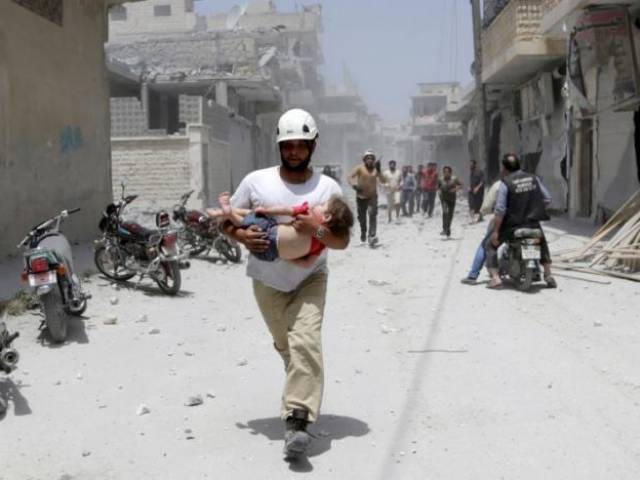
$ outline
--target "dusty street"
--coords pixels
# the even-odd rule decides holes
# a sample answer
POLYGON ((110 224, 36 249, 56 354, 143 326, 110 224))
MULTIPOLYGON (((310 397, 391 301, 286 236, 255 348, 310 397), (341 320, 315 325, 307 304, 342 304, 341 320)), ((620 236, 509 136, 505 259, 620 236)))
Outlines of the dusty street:
MULTIPOLYGON (((602 277, 582 276, 604 284, 558 277, 559 289, 523 294, 510 289, 499 291, 461 285, 486 224, 468 226, 466 212, 456 217, 451 241, 440 239, 440 218, 404 220, 401 225, 386 225, 386 211, 379 212, 381 246, 374 250, 354 244, 345 252, 331 252, 329 297, 324 330, 326 382, 322 419, 313 427, 316 438, 309 461, 289 465, 281 459, 283 426, 278 417, 283 368, 256 307, 243 267, 196 260, 185 274, 182 297, 166 298, 146 281, 141 288, 115 288, 97 274, 91 277, 88 287, 93 296, 84 322, 75 323, 69 342, 56 348, 37 342, 38 317, 32 313, 8 320, 10 328, 22 332, 15 344, 22 356, 17 372, 0 379, 0 393, 10 399, 9 412, 1 420, 0 479, 274 479, 297 478, 356 479, 637 479, 640 468, 640 341, 638 284, 602 277), (184 406, 190 396, 202 395, 202 405, 184 406), (118 316, 116 325, 104 324, 110 315, 118 316), (136 414, 142 403, 150 409, 146 415, 136 414)), ((575 246, 579 241, 560 221, 547 228, 552 250, 575 246)))

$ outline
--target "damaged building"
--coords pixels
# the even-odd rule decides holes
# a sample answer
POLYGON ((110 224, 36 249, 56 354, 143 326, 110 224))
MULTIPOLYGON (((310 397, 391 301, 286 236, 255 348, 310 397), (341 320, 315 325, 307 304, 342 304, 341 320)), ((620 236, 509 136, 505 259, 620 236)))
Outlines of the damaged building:
POLYGON ((82 211, 65 224, 65 231, 73 241, 88 240, 94 237, 96 230, 85 226, 96 224, 102 210, 112 197, 110 177, 109 86, 103 45, 107 38, 107 16, 109 7, 122 3, 118 0, 70 1, 3 0, 0 4, 0 136, 0 187, 3 193, 3 200, 0 206, 0 257, 16 254, 16 245, 32 227, 65 209, 81 207, 82 211))
POLYGON ((414 164, 425 164, 429 162, 436 162, 441 167, 448 165, 458 174, 466 173, 468 169, 469 155, 464 136, 461 122, 449 117, 449 113, 457 110, 462 92, 460 85, 456 82, 439 82, 437 83, 423 83, 419 85, 419 93, 412 97, 411 119, 412 135, 417 139, 413 143, 413 150, 414 164))
POLYGON ((121 177, 127 177, 131 190, 141 194, 139 206, 153 208, 171 206, 183 192, 193 189, 198 193, 192 197, 192 206, 214 205, 220 192, 234 189, 249 171, 279 163, 274 138, 277 120, 283 110, 292 106, 303 107, 315 113, 324 88, 317 68, 323 61, 318 35, 321 29, 321 10, 319 6, 292 13, 279 13, 271 2, 254 2, 246 9, 236 9, 222 16, 205 17, 194 13, 193 3, 182 0, 150 0, 140 4, 126 4, 112 13, 110 20, 111 40, 107 47, 111 86, 113 183, 118 184, 121 177))
MULTIPOLYGON (((506 152, 516 152, 521 158, 525 169, 540 176, 552 194, 554 210, 601 221, 618 208, 639 186, 638 150, 639 143, 638 46, 640 37, 639 4, 631 0, 613 2, 586 0, 496 0, 485 3, 481 45, 482 55, 482 81, 487 103, 486 171, 490 178, 496 178, 500 169, 500 159, 506 152)), ((478 123, 474 103, 478 96, 471 95, 462 100, 457 117, 464 125, 472 157, 478 154, 478 123)))

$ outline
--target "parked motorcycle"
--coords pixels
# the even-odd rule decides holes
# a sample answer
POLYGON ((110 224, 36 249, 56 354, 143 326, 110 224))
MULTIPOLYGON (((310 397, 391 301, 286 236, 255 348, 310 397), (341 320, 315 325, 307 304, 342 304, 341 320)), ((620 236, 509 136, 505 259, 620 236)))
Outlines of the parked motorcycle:
POLYGON ((170 229, 170 216, 165 210, 156 214, 156 230, 148 229, 137 223, 124 221, 122 215, 125 208, 136 199, 139 195, 125 195, 125 184, 122 183, 122 200, 108 205, 99 224, 99 228, 103 233, 102 238, 96 241, 94 259, 98 270, 109 278, 118 281, 126 281, 139 274, 139 282, 146 276, 152 278, 163 292, 170 295, 177 295, 181 286, 181 269, 189 268, 189 262, 184 261, 187 255, 179 252, 177 241, 177 231, 170 229))
POLYGON ((206 251, 207 253, 212 249, 214 249, 231 262, 238 263, 241 261, 241 249, 238 243, 234 240, 229 238, 221 232, 216 220, 197 210, 187 210, 186 203, 194 192, 193 190, 182 195, 179 203, 173 207, 173 220, 181 224, 182 226, 178 233, 178 241, 181 251, 187 252, 191 256, 196 256, 206 251))
POLYGON ((60 231, 61 221, 74 213, 78 212, 80 207, 69 211, 65 210, 56 216, 33 228, 17 247, 24 249, 24 270, 22 274, 22 280, 27 283, 39 298, 45 318, 43 325, 47 328, 52 339, 56 342, 62 342, 66 339, 67 331, 68 315, 81 316, 87 308, 87 301, 91 296, 83 292, 80 278, 75 272, 71 246, 66 238, 60 231))
POLYGON ((4 321, 0 321, 0 370, 8 374, 12 372, 17 366, 19 359, 19 354, 17 350, 11 347, 12 342, 19 336, 19 332, 15 332, 11 335, 9 332, 4 321))
POLYGON ((505 243, 499 250, 499 267, 501 276, 505 277, 509 277, 520 291, 529 291, 533 282, 537 282, 541 280, 540 266, 541 256, 541 240, 543 237, 543 232, 539 229, 522 228, 515 231, 512 238, 505 243))

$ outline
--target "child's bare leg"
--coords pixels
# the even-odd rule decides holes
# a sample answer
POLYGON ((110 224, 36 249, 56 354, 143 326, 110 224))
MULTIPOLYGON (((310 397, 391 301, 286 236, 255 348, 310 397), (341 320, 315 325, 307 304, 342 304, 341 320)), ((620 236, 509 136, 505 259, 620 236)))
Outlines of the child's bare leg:
POLYGON ((210 208, 206 209, 206 214, 211 218, 220 218, 225 216, 223 211, 221 210, 223 209, 213 208, 210 208))
POLYGON ((235 226, 241 226, 245 217, 249 211, 245 209, 238 209, 231 207, 230 202, 230 196, 229 192, 224 192, 219 195, 218 201, 221 207, 222 215, 224 217, 231 221, 235 226))

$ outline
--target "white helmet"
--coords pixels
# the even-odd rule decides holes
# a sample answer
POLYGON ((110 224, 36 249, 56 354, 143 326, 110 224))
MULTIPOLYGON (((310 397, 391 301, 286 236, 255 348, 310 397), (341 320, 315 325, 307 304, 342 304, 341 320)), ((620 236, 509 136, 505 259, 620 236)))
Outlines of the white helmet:
POLYGON ((376 155, 374 151, 371 149, 369 149, 365 151, 363 155, 363 160, 370 156, 374 158, 374 160, 376 159, 376 155))
POLYGON ((277 143, 293 140, 308 140, 313 141, 318 137, 319 133, 315 120, 309 113, 301 109, 293 109, 284 113, 279 119, 277 133, 277 143))

